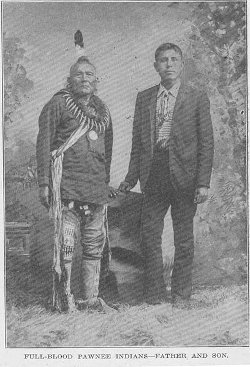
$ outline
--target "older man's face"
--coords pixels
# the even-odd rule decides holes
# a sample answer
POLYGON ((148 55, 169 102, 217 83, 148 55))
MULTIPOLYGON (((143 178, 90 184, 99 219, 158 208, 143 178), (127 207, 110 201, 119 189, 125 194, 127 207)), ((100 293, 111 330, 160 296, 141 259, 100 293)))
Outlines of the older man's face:
POLYGON ((160 53, 154 65, 156 70, 159 74, 161 78, 162 82, 174 82, 180 77, 183 67, 183 62, 180 54, 173 49, 169 49, 161 52, 160 53))
POLYGON ((87 63, 82 63, 84 64, 76 64, 72 71, 71 69, 70 79, 69 77, 72 90, 74 93, 81 96, 93 94, 96 88, 97 79, 96 78, 96 72, 95 68, 91 65, 87 63))

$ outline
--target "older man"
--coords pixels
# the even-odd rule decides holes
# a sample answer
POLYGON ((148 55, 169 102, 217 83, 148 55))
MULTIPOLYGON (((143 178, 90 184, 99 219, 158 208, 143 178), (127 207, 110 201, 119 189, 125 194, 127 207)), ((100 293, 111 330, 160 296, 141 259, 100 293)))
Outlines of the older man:
POLYGON ((144 201, 142 213, 142 248, 145 258, 145 293, 146 301, 150 303, 158 303, 166 298, 166 289, 163 279, 163 265, 161 245, 161 240, 164 224, 164 218, 170 206, 173 224, 175 253, 171 285, 172 300, 175 305, 185 303, 189 300, 191 294, 192 280, 192 267, 194 252, 193 221, 197 205, 207 199, 213 160, 213 134, 211 121, 209 100, 205 91, 183 84, 180 79, 183 67, 182 51, 176 44, 166 43, 156 49, 154 66, 161 79, 160 84, 139 93, 137 97, 134 120, 131 157, 127 176, 120 186, 120 191, 127 191, 134 187, 139 179, 144 197, 144 201))
POLYGON ((73 309, 75 304, 81 309, 89 308, 106 309, 105 302, 98 297, 98 292, 101 260, 107 235, 106 230, 106 205, 109 195, 116 195, 115 191, 109 187, 113 137, 110 113, 106 105, 95 95, 97 82, 95 66, 85 57, 80 57, 76 63, 71 66, 67 87, 55 94, 42 110, 39 120, 39 132, 37 140, 37 148, 38 180, 40 189, 40 199, 43 205, 50 210, 54 220, 55 231, 54 242, 54 282, 53 305, 60 310, 73 309), (82 254, 81 267, 81 295, 74 299, 70 288, 71 268, 72 259, 79 231, 81 235, 82 254))

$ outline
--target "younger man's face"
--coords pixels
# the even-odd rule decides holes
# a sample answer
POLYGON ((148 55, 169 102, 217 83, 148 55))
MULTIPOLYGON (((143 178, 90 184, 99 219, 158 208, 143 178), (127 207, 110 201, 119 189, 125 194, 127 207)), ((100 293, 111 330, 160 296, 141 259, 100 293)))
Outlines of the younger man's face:
POLYGON ((96 78, 96 73, 95 69, 93 65, 86 63, 82 63, 84 64, 76 64, 76 65, 71 71, 70 78, 69 78, 71 86, 72 89, 74 93, 80 96, 89 95, 93 94, 96 88, 97 79, 96 78))
POLYGON ((180 77, 183 67, 183 63, 181 55, 173 49, 168 49, 170 50, 161 51, 157 59, 154 64, 155 70, 159 73, 162 82, 168 82, 173 83, 180 77))

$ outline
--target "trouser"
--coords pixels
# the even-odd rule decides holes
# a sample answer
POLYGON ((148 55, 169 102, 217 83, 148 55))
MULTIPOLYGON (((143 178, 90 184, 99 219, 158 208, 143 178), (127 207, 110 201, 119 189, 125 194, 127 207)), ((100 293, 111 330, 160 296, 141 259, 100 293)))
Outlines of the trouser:
POLYGON ((163 278, 163 263, 161 243, 164 224, 164 218, 170 206, 173 224, 175 252, 174 263, 171 282, 171 294, 174 299, 177 295, 183 298, 189 298, 191 294, 192 282, 192 266, 194 254, 193 220, 196 210, 193 195, 184 194, 176 191, 171 184, 170 178, 168 152, 155 152, 154 158, 151 170, 144 194, 144 199, 142 213, 142 250, 144 254, 145 264, 145 287, 144 289, 146 297, 160 299, 165 298, 166 294, 166 288, 163 278))
POLYGON ((65 205, 63 211, 63 231, 64 235, 63 248, 63 253, 64 265, 67 271, 68 285, 67 287, 69 290, 70 284, 72 259, 74 264, 79 264, 79 258, 73 258, 80 254, 81 254, 80 265, 76 268, 80 273, 78 278, 80 281, 80 294, 78 293, 76 298, 80 298, 87 303, 92 303, 97 299, 99 291, 99 284, 101 260, 106 239, 106 228, 105 224, 106 216, 106 208, 104 205, 90 204, 88 206, 91 214, 87 217, 83 210, 80 203, 74 203, 74 208, 70 209, 68 205, 65 205), (75 245, 80 242, 81 246, 81 252, 78 247, 77 252, 76 251, 75 245))

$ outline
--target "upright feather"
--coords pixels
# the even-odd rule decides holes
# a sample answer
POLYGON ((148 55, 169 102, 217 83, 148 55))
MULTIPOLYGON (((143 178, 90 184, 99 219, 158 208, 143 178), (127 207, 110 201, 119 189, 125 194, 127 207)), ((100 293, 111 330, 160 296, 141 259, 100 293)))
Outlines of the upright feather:
POLYGON ((82 48, 84 48, 84 46, 82 32, 79 30, 78 29, 74 35, 75 46, 77 46, 77 45, 82 48))
POLYGON ((76 50, 78 57, 82 56, 86 56, 85 53, 83 38, 82 32, 79 30, 78 29, 74 35, 74 41, 76 49, 76 50))

